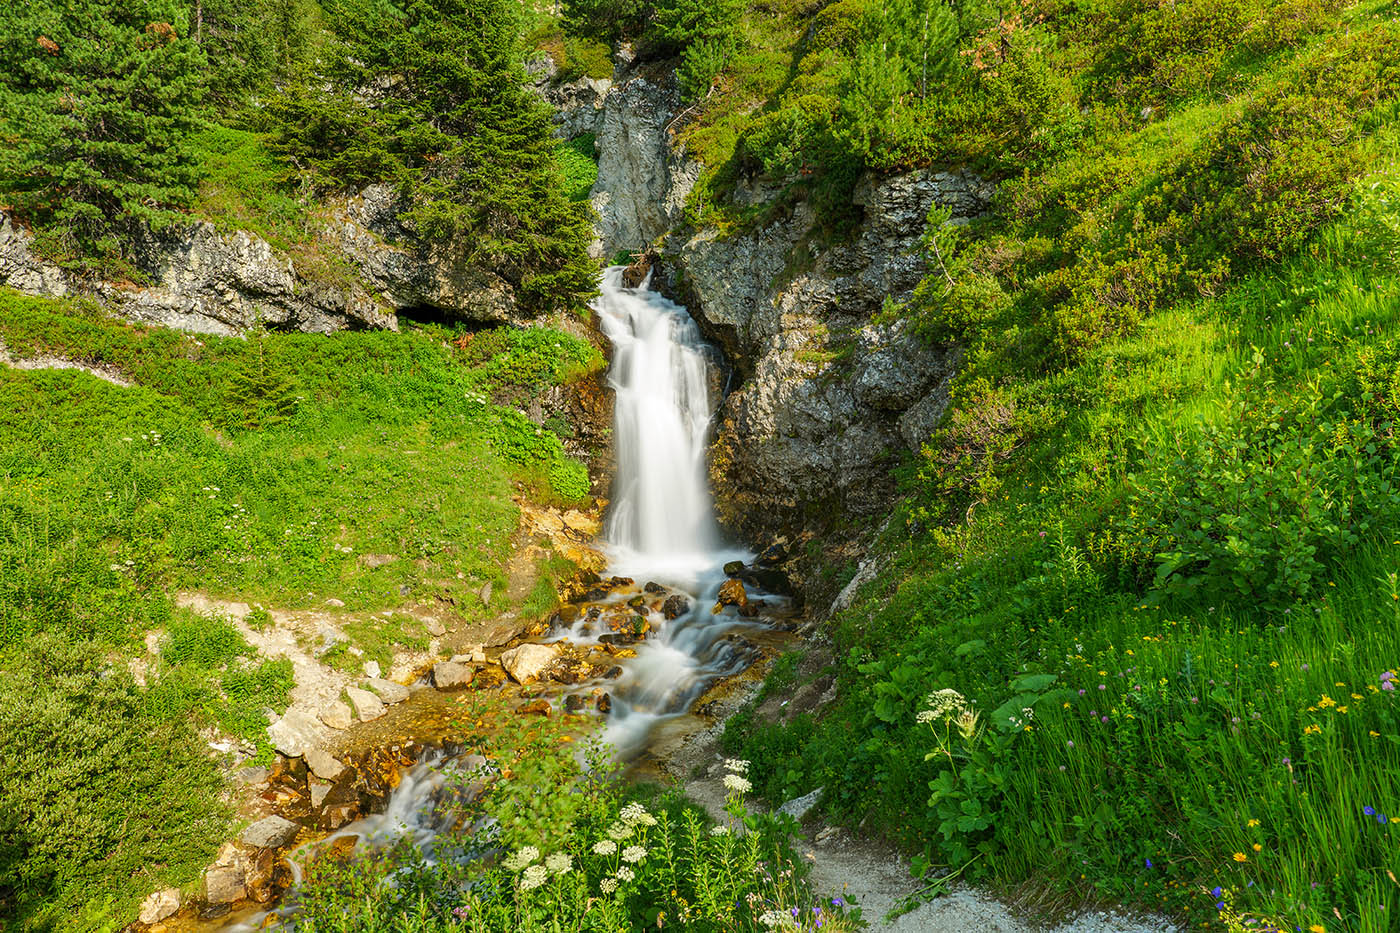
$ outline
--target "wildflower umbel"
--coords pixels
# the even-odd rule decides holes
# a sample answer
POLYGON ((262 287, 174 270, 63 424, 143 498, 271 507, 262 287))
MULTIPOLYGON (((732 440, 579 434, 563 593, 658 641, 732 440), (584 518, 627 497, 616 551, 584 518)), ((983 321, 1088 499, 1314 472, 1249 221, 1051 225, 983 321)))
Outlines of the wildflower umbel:
POLYGON ((531 846, 525 846, 504 860, 503 865, 508 871, 520 871, 535 861, 540 855, 538 848, 531 846))
POLYGON ((522 890, 530 890, 539 887, 548 879, 549 873, 547 868, 543 865, 529 865, 523 872, 520 883, 522 890))
POLYGON ((957 691, 949 688, 945 688, 929 694, 926 700, 926 708, 917 714, 917 721, 921 723, 930 723, 952 717, 966 710, 967 703, 964 697, 957 691))
POLYGON ((572 857, 567 853, 560 853, 550 854, 545 860, 544 864, 550 873, 557 875, 562 875, 567 873, 572 870, 572 857))
POLYGON ((617 852, 618 848, 617 843, 610 839, 603 839, 595 843, 592 848, 592 852, 597 855, 611 855, 617 852))
POLYGON ((640 846, 632 846, 623 850, 621 857, 623 861, 634 864, 642 861, 645 857, 647 853, 646 849, 640 846))
POLYGON ((622 822, 630 826, 656 826, 656 820, 645 808, 642 804, 633 801, 621 810, 620 817, 622 822))
POLYGON ((727 774, 722 781, 726 789, 732 792, 741 794, 750 791, 752 787, 751 783, 745 778, 737 774, 727 774))

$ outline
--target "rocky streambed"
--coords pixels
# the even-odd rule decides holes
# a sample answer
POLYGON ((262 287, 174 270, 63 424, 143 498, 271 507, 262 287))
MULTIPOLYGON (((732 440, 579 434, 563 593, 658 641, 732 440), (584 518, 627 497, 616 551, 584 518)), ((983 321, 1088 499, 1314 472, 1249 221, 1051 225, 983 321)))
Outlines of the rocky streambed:
POLYGON ((173 889, 153 893, 144 903, 132 933, 257 927, 268 922, 282 897, 300 880, 308 860, 328 854, 344 856, 360 847, 386 845, 405 832, 431 846, 435 810, 445 789, 442 770, 490 770, 491 762, 474 751, 480 742, 512 720, 554 716, 579 737, 597 730, 627 740, 621 754, 642 772, 656 772, 689 735, 715 723, 705 712, 734 679, 793 640, 800 619, 792 600, 782 594, 784 549, 779 545, 754 562, 729 561, 721 583, 696 591, 653 580, 583 571, 566 585, 568 600, 549 619, 523 624, 504 621, 515 634, 498 645, 478 644, 445 660, 426 661, 400 681, 366 676, 347 689, 351 722, 318 745, 284 742, 270 766, 239 769, 241 812, 248 823, 237 838, 224 845, 192 897, 173 889), (721 661, 694 677, 686 689, 658 700, 648 692, 647 662, 671 650, 666 644, 686 622, 712 630, 709 652, 721 661), (619 726, 617 719, 644 719, 619 726))

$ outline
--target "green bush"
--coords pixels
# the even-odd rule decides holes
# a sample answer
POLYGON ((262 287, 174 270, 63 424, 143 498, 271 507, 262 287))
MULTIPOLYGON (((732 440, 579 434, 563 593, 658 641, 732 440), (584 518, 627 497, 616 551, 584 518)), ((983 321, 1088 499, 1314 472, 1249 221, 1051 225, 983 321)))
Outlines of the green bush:
POLYGON ((40 634, 18 645, 0 658, 0 809, 14 821, 0 826, 0 891, 9 892, 24 928, 111 928, 133 915, 138 901, 151 889, 188 882, 211 858, 231 827, 220 778, 185 716, 165 716, 137 689, 123 666, 111 664, 103 646, 40 634), (82 924, 76 919, 84 908, 93 908, 82 924))
POLYGON ((1391 438, 1392 421, 1378 421, 1375 409, 1364 401, 1357 405, 1340 394, 1327 400, 1317 395, 1231 402, 1212 423, 1176 440, 1171 451, 1154 452, 1145 471, 1130 479, 1129 518, 1122 525, 1123 539, 1158 561, 1157 586, 1172 593, 1199 593, 1206 599, 1232 599, 1282 607, 1318 593, 1344 559, 1362 543, 1400 531, 1400 468, 1391 438))
POLYGON ((560 458, 550 465, 548 472, 548 478, 551 490, 559 499, 569 502, 578 502, 587 498, 590 488, 590 482, 586 465, 568 458, 560 458))

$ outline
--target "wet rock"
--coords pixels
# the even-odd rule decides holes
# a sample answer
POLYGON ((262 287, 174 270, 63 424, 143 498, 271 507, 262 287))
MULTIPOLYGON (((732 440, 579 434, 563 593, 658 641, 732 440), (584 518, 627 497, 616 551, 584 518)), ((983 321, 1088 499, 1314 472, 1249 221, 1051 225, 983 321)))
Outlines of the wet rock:
POLYGON ((322 709, 319 714, 320 721, 329 728, 337 730, 344 730, 349 728, 353 721, 353 712, 345 702, 335 701, 322 709))
POLYGON ((279 848, 293 842, 300 829, 297 824, 278 816, 270 816, 250 824, 240 835, 240 841, 255 848, 279 848))
POLYGON ((621 676, 624 672, 622 667, 614 665, 605 672, 603 676, 606 679, 615 679, 621 676))
POLYGON ((723 565, 723 572, 728 576, 735 577, 744 571, 745 565, 742 561, 737 560, 728 562, 723 565))
POLYGON ((515 709, 518 714, 550 716, 552 708, 548 700, 542 699, 536 699, 523 704, 515 709))
POLYGON ((596 709, 603 714, 609 714, 612 708, 612 696, 608 693, 604 693, 596 699, 596 709))
POLYGON ((391 681, 376 677, 372 677, 366 682, 369 689, 378 695, 385 704, 392 705, 406 701, 409 697, 410 693, 407 687, 391 681))
POLYGON ((571 605, 565 605, 560 608, 556 614, 559 622, 565 625, 572 625, 579 617, 579 610, 577 606, 571 605))
POLYGON ((309 785, 309 799, 313 810, 321 810, 328 796, 334 788, 331 784, 320 781, 312 780, 309 785))
POLYGON ((205 893, 204 898, 207 903, 214 906, 226 906, 243 899, 246 895, 245 878, 241 867, 235 866, 210 868, 205 877, 205 893))
POLYGON ((307 749, 303 757, 310 772, 323 780, 334 782, 340 779, 348 770, 346 765, 322 749, 312 748, 307 749))
POLYGON ((237 781, 246 785, 257 785, 266 782, 270 774, 269 769, 262 767, 250 766, 238 769, 234 776, 237 781))
POLYGON ((567 713, 577 713, 584 709, 586 705, 586 700, 582 695, 576 694, 570 694, 565 697, 563 702, 564 708, 567 713))
POLYGON ((655 595, 666 592, 666 588, 663 586, 654 582, 647 582, 643 588, 646 593, 655 595))
POLYGON ((667 598, 662 607, 663 617, 667 620, 674 620, 690 611, 690 601, 678 593, 667 598))
POLYGON ((480 690, 493 689, 502 686, 506 680, 506 674, 501 667, 492 666, 478 669, 472 681, 473 689, 480 690))
POLYGON ((575 659, 568 659, 555 665, 550 673, 551 678, 560 683, 568 685, 578 684, 591 678, 594 674, 592 666, 586 662, 575 659))
POLYGON ((434 686, 440 689, 449 689, 467 686, 472 683, 476 670, 461 663, 449 661, 436 663, 433 668, 432 677, 434 686))
POLYGON ((713 612, 717 613, 727 606, 734 606, 742 613, 749 609, 749 602, 743 582, 737 579, 732 578, 725 581, 720 587, 713 612))
POLYGON ((384 716, 386 712, 384 703, 374 693, 355 687, 347 687, 346 692, 361 722, 368 722, 384 716))
POLYGON ((500 657, 501 665, 517 683, 525 684, 536 681, 559 656, 559 650, 556 646, 527 643, 502 653, 500 657))
POLYGON ((762 551, 757 558, 757 563, 768 566, 772 566, 784 562, 788 557, 786 537, 778 539, 762 551))
POLYGON ((764 591, 786 595, 794 595, 792 583, 787 574, 781 570, 770 568, 757 567, 745 571, 740 578, 746 583, 764 591))
POLYGON ((641 595, 637 595, 627 600, 627 604, 630 608, 637 609, 644 607, 646 602, 645 597, 641 595))
POLYGON ((138 918, 139 922, 149 925, 155 924, 167 919, 177 913, 181 905, 181 897, 178 889, 172 888, 153 893, 143 901, 138 918))
POLYGON ((616 632, 605 634, 599 637, 599 643, 609 648, 617 646, 631 645, 643 640, 644 636, 638 633, 628 632, 616 632))

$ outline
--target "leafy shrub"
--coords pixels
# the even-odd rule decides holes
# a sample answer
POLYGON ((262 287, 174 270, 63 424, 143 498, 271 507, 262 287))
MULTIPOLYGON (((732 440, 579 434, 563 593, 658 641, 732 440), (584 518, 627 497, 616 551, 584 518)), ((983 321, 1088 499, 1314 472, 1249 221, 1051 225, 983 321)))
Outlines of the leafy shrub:
POLYGON ((184 716, 167 717, 145 699, 123 667, 110 664, 103 647, 39 634, 0 659, 0 810, 18 819, 8 826, 0 821, 0 888, 16 899, 22 921, 39 930, 67 921, 80 906, 107 903, 111 922, 132 914, 141 896, 128 885, 137 876, 146 889, 189 882, 210 859, 229 829, 229 815, 221 797, 222 779, 184 716))
POLYGON ((1376 424, 1364 404, 1358 411, 1341 396, 1328 399, 1315 395, 1260 401, 1238 400, 1222 411, 1215 422, 1176 440, 1174 456, 1159 453, 1131 483, 1130 516, 1123 525, 1126 538, 1158 560, 1157 585, 1167 591, 1286 605, 1313 594, 1341 559, 1361 543, 1400 527, 1400 469, 1390 437, 1390 423, 1376 424))
POLYGON ((589 493, 590 483, 588 472, 585 465, 573 459, 561 457, 550 465, 548 472, 549 487, 557 497, 567 502, 576 502, 586 499, 589 493))

